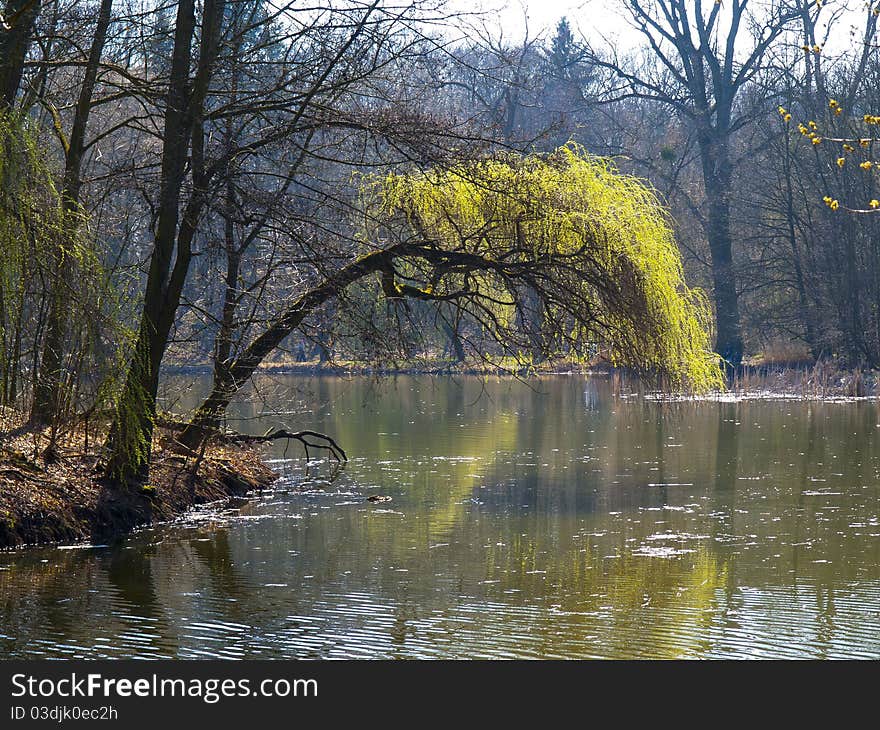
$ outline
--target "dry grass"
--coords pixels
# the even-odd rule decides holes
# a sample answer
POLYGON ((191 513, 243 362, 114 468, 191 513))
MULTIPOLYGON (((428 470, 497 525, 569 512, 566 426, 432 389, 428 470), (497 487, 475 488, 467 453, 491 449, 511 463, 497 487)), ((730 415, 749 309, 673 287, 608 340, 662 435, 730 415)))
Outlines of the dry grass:
POLYGON ((773 366, 746 367, 736 374, 730 385, 730 390, 736 393, 748 394, 763 393, 794 396, 809 400, 836 398, 874 397, 878 395, 878 372, 859 369, 847 370, 832 361, 821 360, 803 367, 773 366))
POLYGON ((747 361, 747 365, 755 367, 782 368, 804 368, 815 364, 815 359, 806 345, 797 342, 776 340, 767 344, 761 351, 747 361))

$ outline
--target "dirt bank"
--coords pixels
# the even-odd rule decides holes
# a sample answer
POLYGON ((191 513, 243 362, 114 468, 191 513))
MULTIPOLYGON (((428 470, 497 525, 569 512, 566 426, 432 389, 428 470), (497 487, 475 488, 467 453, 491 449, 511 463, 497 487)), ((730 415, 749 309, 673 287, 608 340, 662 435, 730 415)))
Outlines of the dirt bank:
POLYGON ((264 464, 257 448, 229 445, 208 447, 202 459, 177 453, 169 447, 169 433, 161 429, 157 432, 149 483, 141 490, 115 490, 96 468, 99 456, 83 449, 82 434, 72 434, 60 441, 57 453, 46 459, 44 453, 48 435, 19 430, 4 437, 0 446, 0 548, 84 540, 104 542, 120 537, 138 527, 172 519, 198 504, 228 499, 271 484, 278 476, 264 464))

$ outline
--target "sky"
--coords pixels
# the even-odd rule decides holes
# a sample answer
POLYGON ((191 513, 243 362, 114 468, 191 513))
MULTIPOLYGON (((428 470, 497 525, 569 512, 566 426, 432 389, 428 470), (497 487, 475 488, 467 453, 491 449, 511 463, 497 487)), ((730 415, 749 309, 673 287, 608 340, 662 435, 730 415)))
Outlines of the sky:
POLYGON ((635 39, 635 31, 629 28, 623 18, 611 9, 613 0, 531 0, 527 4, 516 0, 452 0, 452 5, 465 10, 480 10, 485 12, 484 21, 487 27, 500 29, 506 38, 511 40, 523 38, 527 29, 531 37, 543 32, 549 34, 562 17, 566 17, 574 29, 589 34, 599 27, 605 34, 629 36, 631 44, 635 39))
MULTIPOLYGON (((485 11, 482 22, 496 39, 501 32, 505 40, 513 42, 524 38, 527 29, 530 38, 542 33, 550 35, 561 17, 567 17, 577 35, 582 35, 595 42, 603 38, 622 51, 640 45, 643 38, 639 32, 631 27, 619 9, 620 3, 613 0, 449 0, 448 7, 467 12, 479 10, 485 11)), ((835 52, 843 51, 851 45, 849 30, 853 22, 861 24, 863 0, 825 0, 827 8, 823 13, 823 18, 845 6, 853 9, 843 14, 841 22, 836 23, 834 36, 829 39, 830 45, 828 50, 835 52)), ((753 2, 754 7, 760 7, 759 2, 753 2)))

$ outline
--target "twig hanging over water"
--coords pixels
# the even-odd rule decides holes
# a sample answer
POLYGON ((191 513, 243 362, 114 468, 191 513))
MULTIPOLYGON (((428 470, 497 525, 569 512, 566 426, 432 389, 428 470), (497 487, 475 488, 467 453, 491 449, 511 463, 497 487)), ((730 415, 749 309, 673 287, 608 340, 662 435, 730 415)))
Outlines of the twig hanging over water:
POLYGON ((285 429, 278 429, 259 436, 254 436, 242 434, 236 434, 229 436, 230 440, 241 441, 249 443, 259 443, 283 439, 296 440, 303 444, 307 459, 310 457, 309 449, 327 450, 337 461, 348 461, 346 453, 335 441, 332 437, 315 431, 307 430, 292 432, 285 429))

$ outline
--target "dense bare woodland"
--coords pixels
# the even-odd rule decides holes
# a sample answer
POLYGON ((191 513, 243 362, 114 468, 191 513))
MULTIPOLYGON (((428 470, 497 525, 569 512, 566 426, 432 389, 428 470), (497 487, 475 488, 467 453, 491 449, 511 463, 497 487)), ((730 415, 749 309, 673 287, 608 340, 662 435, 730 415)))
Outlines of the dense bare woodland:
POLYGON ((0 63, 3 150, 0 187, 0 404, 53 432, 92 418, 107 418, 103 469, 121 483, 146 473, 163 366, 210 366, 214 389, 180 439, 195 450, 251 374, 266 364, 350 362, 433 367, 485 362, 520 371, 551 357, 586 363, 602 358, 699 390, 719 384, 718 362, 732 372, 745 361, 834 359, 849 368, 880 367, 880 270, 873 131, 878 122, 877 6, 812 0, 751 1, 619 0, 644 42, 626 53, 576 35, 565 18, 543 35, 503 42, 479 16, 452 13, 439 2, 330 1, 307 7, 248 0, 161 3, 10 0, 3 11, 0 63), (670 256, 671 229, 680 255, 670 256))

